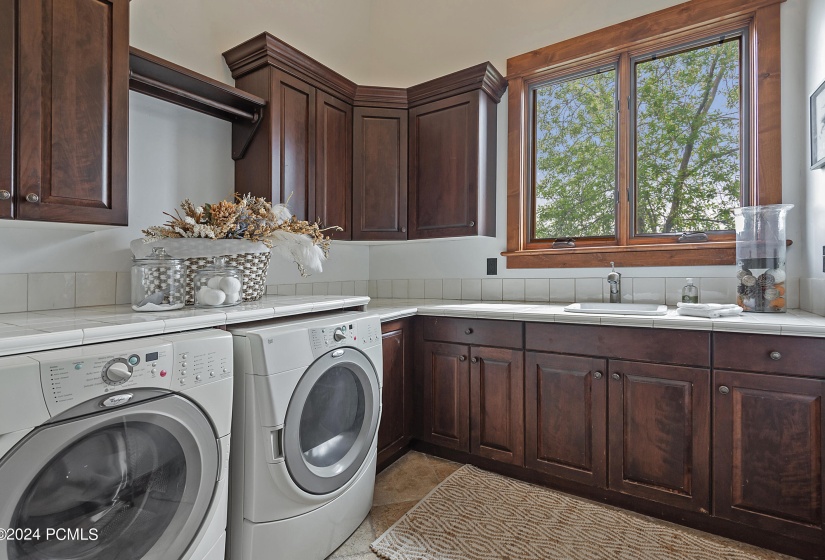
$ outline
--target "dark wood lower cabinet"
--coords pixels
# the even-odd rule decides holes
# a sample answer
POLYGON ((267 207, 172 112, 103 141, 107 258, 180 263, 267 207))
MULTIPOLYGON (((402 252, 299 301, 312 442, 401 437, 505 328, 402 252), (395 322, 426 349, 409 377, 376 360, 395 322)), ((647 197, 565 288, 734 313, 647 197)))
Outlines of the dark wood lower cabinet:
POLYGON ((530 468, 573 481, 605 488, 607 480, 606 381, 604 374, 608 368, 604 359, 544 353, 527 352, 526 356, 525 385, 525 444, 525 465, 530 468))
POLYGON ((453 449, 464 451, 470 451, 470 394, 469 347, 462 345, 434 342, 424 342, 424 383, 422 420, 423 426, 423 439, 453 449))
POLYGON ((411 320, 400 320, 382 324, 383 376, 382 401, 382 415, 378 433, 378 459, 379 469, 389 463, 408 446, 412 433, 412 400, 413 396, 412 385, 412 373, 411 320))
POLYGON ((825 395, 825 381, 820 380, 727 371, 715 371, 714 379, 714 515, 764 530, 820 544, 823 538, 823 477, 822 452, 825 445, 825 428, 822 406, 825 395))
POLYGON ((470 351, 471 358, 470 373, 471 404, 470 413, 471 452, 476 454, 503 462, 522 465, 524 461, 524 372, 522 351, 499 348, 472 347, 470 351))
POLYGON ((610 361, 609 410, 609 487, 617 491, 699 512, 709 512, 710 456, 710 371, 705 369, 618 361, 610 361))

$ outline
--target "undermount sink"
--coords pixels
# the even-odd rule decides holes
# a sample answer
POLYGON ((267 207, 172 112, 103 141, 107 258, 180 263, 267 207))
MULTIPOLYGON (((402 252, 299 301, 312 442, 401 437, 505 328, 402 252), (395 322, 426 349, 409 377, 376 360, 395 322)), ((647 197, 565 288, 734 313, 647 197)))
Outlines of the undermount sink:
POLYGON ((620 303, 575 303, 563 308, 567 312, 577 313, 608 314, 635 315, 662 316, 667 314, 667 306, 654 304, 620 303))

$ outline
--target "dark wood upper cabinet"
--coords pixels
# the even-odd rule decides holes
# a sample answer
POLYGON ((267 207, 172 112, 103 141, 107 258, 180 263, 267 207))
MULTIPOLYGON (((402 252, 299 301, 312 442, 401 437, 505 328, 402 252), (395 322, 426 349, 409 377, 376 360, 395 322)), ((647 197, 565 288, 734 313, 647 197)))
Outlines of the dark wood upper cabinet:
POLYGON ((407 187, 408 119, 406 110, 368 107, 356 107, 354 111, 353 144, 353 240, 403 240, 407 238, 407 209, 408 191, 407 187))
POLYGON ((714 371, 714 442, 713 453, 714 475, 714 515, 768 531, 819 544, 823 536, 823 477, 822 452, 825 444, 823 406, 825 394, 825 381, 781 376, 730 371, 714 371))
POLYGON ((14 96, 15 92, 13 79, 16 44, 15 27, 15 0, 0 0, 0 76, 4 77, 0 81, 0 219, 13 218, 14 188, 14 96))
POLYGON ((607 487, 607 430, 606 420, 607 398, 607 362, 603 359, 556 354, 528 352, 526 356, 525 383, 525 466, 562 478, 601 488, 607 487))
POLYGON ((413 395, 411 331, 412 323, 410 319, 382 323, 383 376, 382 399, 382 415, 378 435, 378 457, 379 469, 392 460, 393 456, 405 448, 409 443, 412 433, 413 395))
POLYGON ((351 105, 321 91, 317 91, 315 116, 316 120, 316 134, 315 211, 311 218, 318 219, 325 226, 337 225, 344 230, 328 232, 334 239, 345 240, 352 239, 351 213, 352 197, 352 134, 353 110, 351 105))
POLYGON ((609 361, 609 487, 614 490, 682 508, 705 513, 709 513, 710 451, 710 372, 706 369, 617 361, 609 361))
MULTIPOLYGON (((398 240, 495 234, 496 106, 506 89, 506 81, 490 63, 484 63, 407 89, 360 86, 266 32, 223 53, 239 88, 266 99, 269 108, 258 133, 253 136, 244 158, 236 161, 236 189, 281 202, 291 193, 290 207, 299 218, 320 219, 326 225, 339 225, 346 231, 332 234, 334 238, 361 240, 398 240), (351 146, 341 140, 342 118, 349 121, 351 146), (344 156, 348 145, 350 157, 344 156)), ((248 138, 248 125, 233 124, 233 139, 248 138)))
POLYGON ((470 451, 475 454, 503 462, 519 465, 524 465, 524 372, 522 351, 499 348, 474 347, 470 348, 470 386, 471 390, 470 401, 470 451))
POLYGON ((421 105, 410 110, 410 139, 409 158, 410 202, 409 209, 410 239, 417 239, 477 235, 495 236, 495 159, 485 158, 478 145, 486 146, 488 140, 495 141, 495 104, 487 102, 485 94, 475 91, 421 105))
MULTIPOLYGON (((16 217, 29 220, 125 225, 128 220, 127 202, 129 27, 129 0, 31 0, 16 3, 17 9, 16 174, 15 202, 16 217)), ((7 64, 8 37, 6 33, 0 33, 6 43, 0 50, 0 65, 7 64)), ((6 83, 0 91, 0 103, 7 105, 8 92, 6 83)), ((0 124, 6 131, 9 124, 3 120, 0 124)), ((3 165, 3 177, 8 175, 3 165)))
POLYGON ((410 105, 409 182, 409 239, 419 239, 474 235, 495 236, 496 134, 497 127, 496 106, 507 87, 505 80, 490 63, 484 63, 410 88, 408 93, 410 105))
POLYGON ((422 418, 423 438, 428 441, 446 447, 466 452, 470 451, 470 391, 469 350, 468 346, 435 342, 425 342, 423 347, 424 359, 424 381, 422 418))

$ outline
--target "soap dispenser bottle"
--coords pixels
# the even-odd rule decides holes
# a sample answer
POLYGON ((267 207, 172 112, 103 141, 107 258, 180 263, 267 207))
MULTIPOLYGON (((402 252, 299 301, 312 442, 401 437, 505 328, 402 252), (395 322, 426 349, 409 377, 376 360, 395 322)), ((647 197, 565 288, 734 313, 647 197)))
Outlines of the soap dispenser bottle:
POLYGON ((687 278, 687 285, 683 286, 681 302, 686 303, 699 303, 698 289, 693 283, 693 278, 687 278))

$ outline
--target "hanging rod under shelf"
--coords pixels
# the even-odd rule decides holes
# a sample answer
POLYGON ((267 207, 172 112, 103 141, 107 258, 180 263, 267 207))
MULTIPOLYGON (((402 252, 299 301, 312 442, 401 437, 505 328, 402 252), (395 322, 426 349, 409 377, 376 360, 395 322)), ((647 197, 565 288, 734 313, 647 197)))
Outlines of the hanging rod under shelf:
POLYGON ((262 120, 266 103, 264 99, 130 46, 130 70, 129 89, 215 117, 242 125, 245 133, 239 136, 233 135, 233 159, 237 160, 243 158, 248 147, 262 120))

